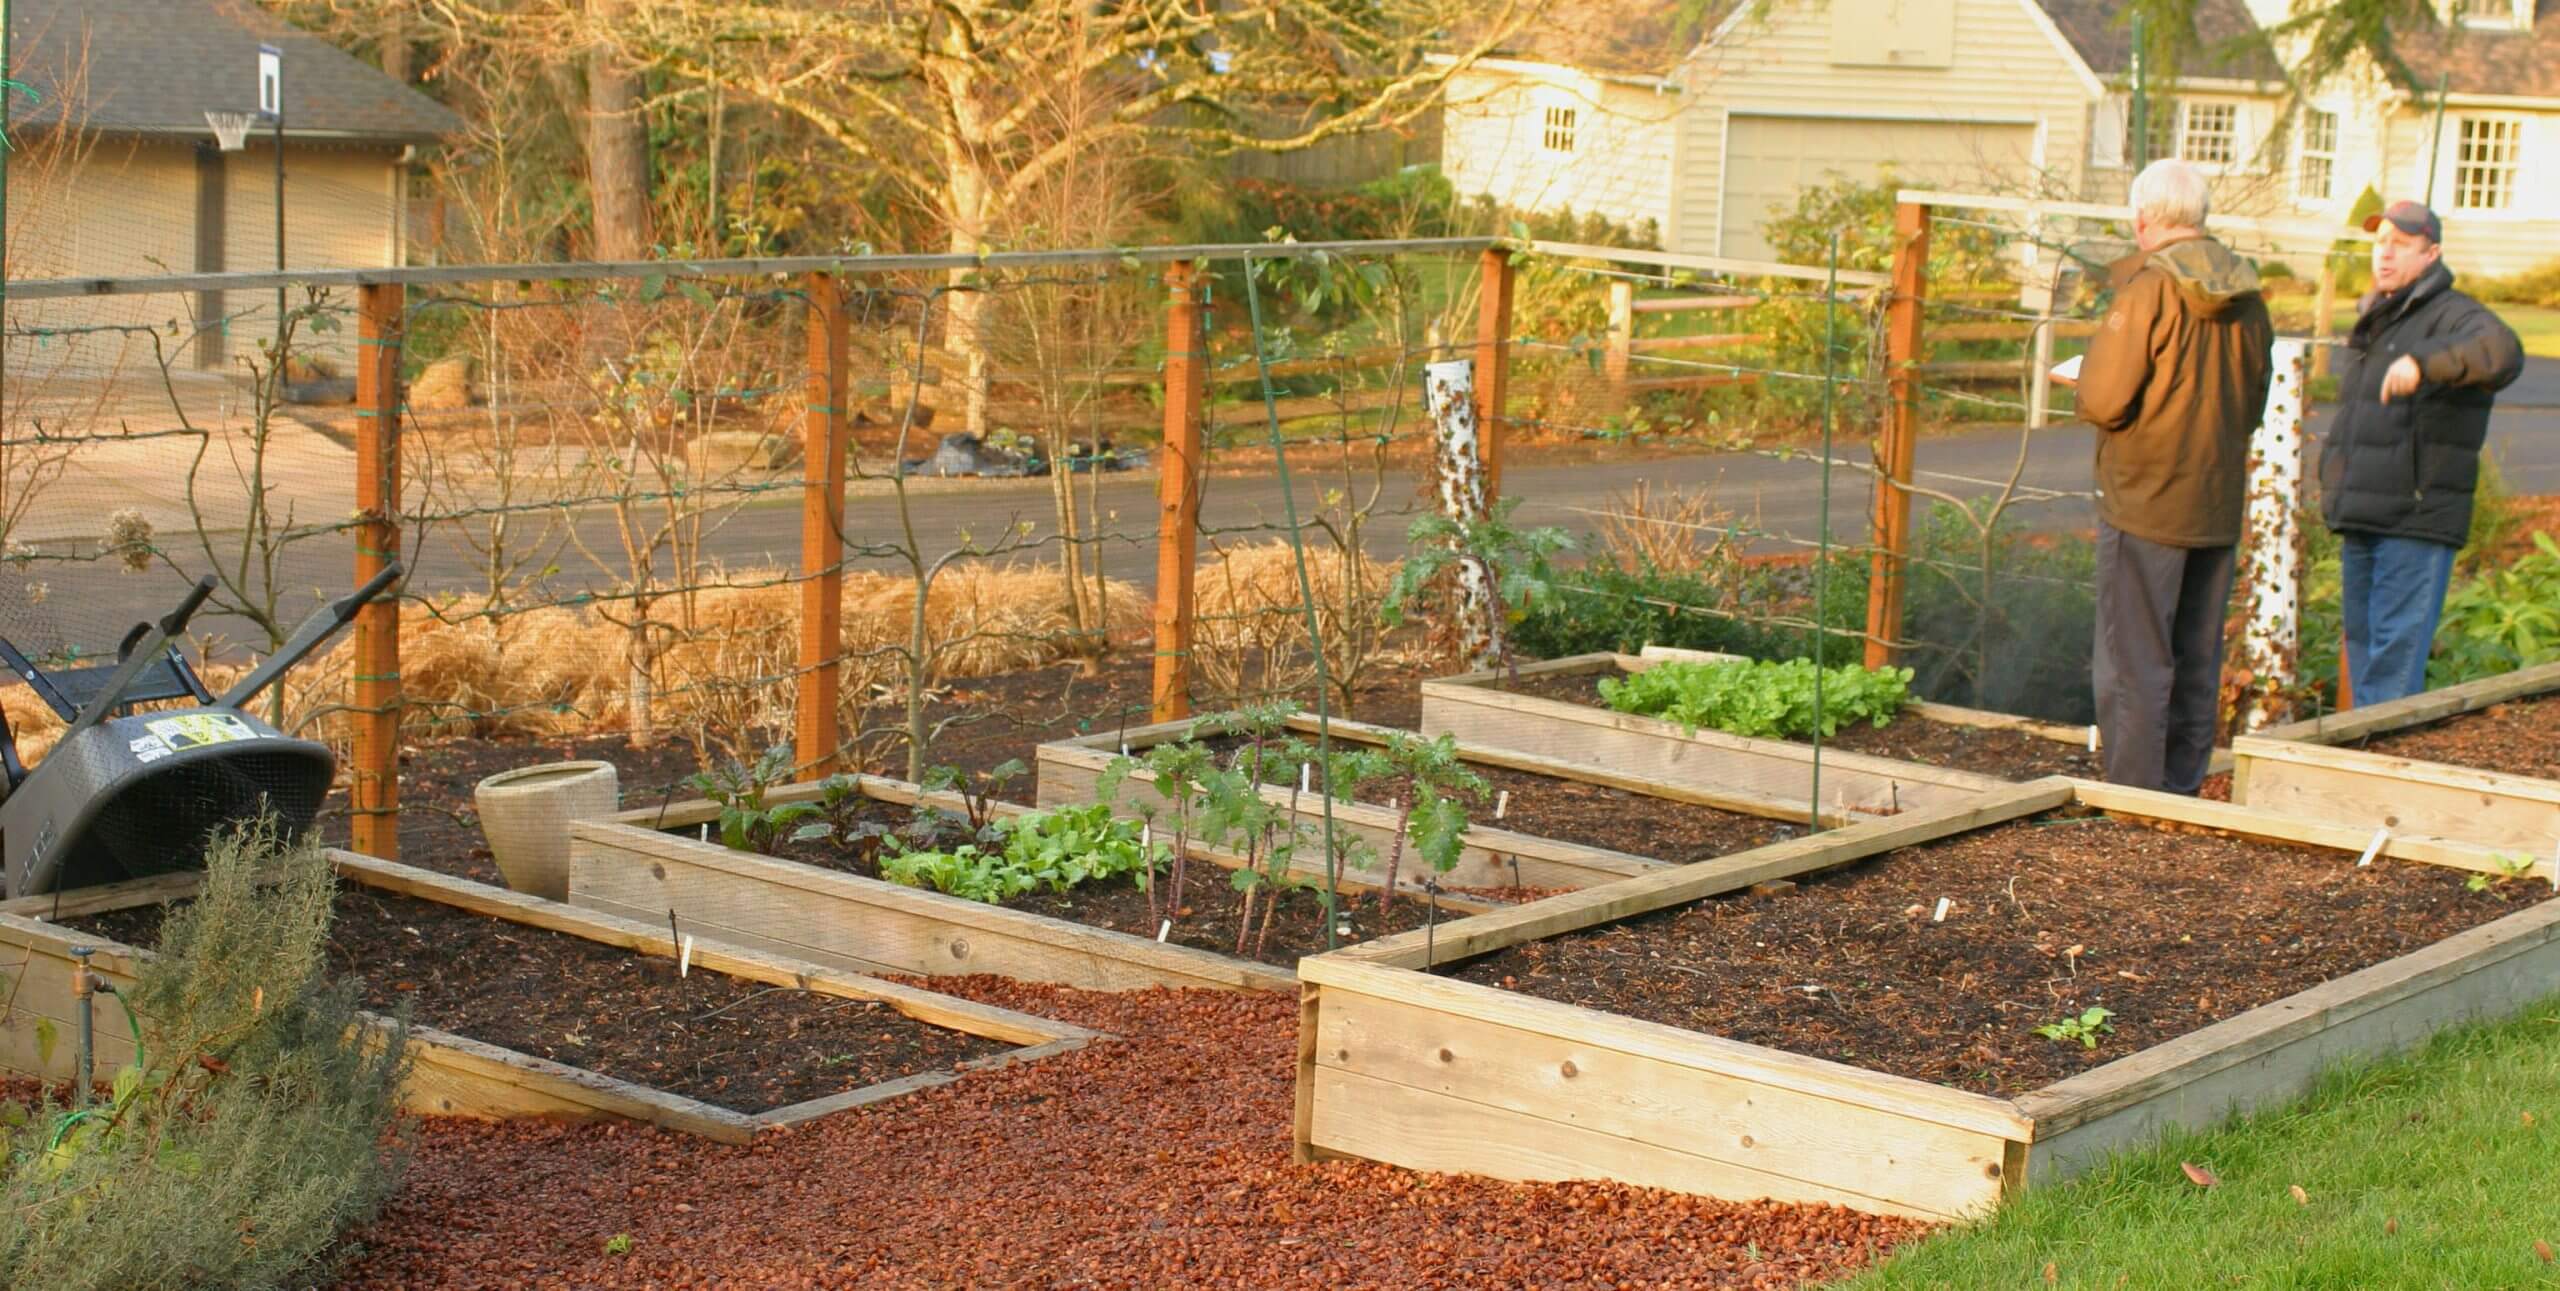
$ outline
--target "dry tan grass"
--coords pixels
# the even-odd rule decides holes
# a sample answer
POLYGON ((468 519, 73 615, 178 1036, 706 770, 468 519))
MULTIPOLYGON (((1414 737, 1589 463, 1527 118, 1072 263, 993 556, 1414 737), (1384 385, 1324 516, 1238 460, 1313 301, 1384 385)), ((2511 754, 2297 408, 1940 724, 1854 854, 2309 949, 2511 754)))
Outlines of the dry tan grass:
POLYGON ((1625 493, 1611 496, 1597 527, 1598 550, 1625 569, 1649 569, 1672 574, 1696 574, 1729 565, 1733 555, 1728 531, 1734 517, 1707 493, 1689 494, 1675 486, 1655 492, 1648 482, 1640 481, 1625 493))
MULTIPOLYGON (((1196 682, 1208 703, 1226 705, 1298 690, 1314 680, 1314 658, 1306 649, 1306 623, 1294 552, 1287 542, 1276 541, 1220 549, 1197 575, 1192 656, 1196 682)), ((1345 687, 1381 653, 1379 610, 1385 589, 1395 575, 1397 564, 1349 555, 1331 547, 1309 547, 1307 571, 1316 606, 1317 629, 1326 644, 1326 663, 1338 686, 1345 687)))
MULTIPOLYGON (((486 618, 449 603, 436 608, 413 603, 402 606, 401 670, 409 707, 403 733, 410 738, 507 735, 542 736, 619 729, 630 723, 629 631, 582 608, 550 607, 486 618)), ((790 723, 802 592, 795 584, 758 585, 780 577, 776 570, 741 570, 727 576, 734 585, 661 600, 652 615, 671 629, 660 634, 652 671, 654 724, 663 732, 718 744, 790 723)), ((936 579, 927 613, 928 684, 1057 662, 1076 655, 1063 581, 1055 566, 949 569, 936 579)), ((904 683, 903 656, 912 622, 913 580, 884 574, 848 574, 844 595, 844 696, 848 711, 904 683)), ((350 700, 351 657, 343 645, 289 675, 287 720, 345 752, 341 707, 350 700)), ((24 686, 0 690, 0 703, 23 754, 32 760, 49 748, 65 725, 24 686)), ((1116 581, 1108 589, 1111 635, 1125 641, 1146 631, 1149 604, 1134 588, 1116 581)), ((208 668, 207 680, 217 691, 242 668, 208 668)))

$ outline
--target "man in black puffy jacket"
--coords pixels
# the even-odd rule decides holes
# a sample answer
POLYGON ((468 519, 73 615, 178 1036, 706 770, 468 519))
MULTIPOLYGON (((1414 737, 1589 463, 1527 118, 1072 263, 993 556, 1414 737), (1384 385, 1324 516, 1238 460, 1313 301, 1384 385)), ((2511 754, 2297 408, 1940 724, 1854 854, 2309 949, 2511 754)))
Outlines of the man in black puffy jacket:
POLYGON ((2426 665, 2457 551, 2467 538, 2479 465, 2495 394, 2520 376, 2523 356, 2517 335, 2488 309, 2453 287, 2454 276, 2441 260, 2441 223, 2428 206, 2402 200, 2372 218, 2374 290, 2362 299, 2339 377, 2340 409, 2324 440, 2320 471, 2323 520, 2342 537, 2343 611, 2353 699, 2363 705, 2424 690, 2426 665))

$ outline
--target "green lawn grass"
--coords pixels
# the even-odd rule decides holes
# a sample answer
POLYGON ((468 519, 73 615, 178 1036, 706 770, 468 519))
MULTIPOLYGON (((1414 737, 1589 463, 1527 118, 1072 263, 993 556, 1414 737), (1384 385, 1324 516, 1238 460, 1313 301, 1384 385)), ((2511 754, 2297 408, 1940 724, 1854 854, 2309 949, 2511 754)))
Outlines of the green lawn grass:
POLYGON ((2538 1240, 2560 1247, 2560 999, 2553 998, 2507 1023, 2447 1033, 2407 1060, 2333 1073, 2310 1098, 2209 1133, 2179 1135, 2064 1186, 2034 1190, 1987 1221, 1928 1240, 1834 1291, 1916 1288, 2456 1288, 2464 1290, 2560 1286, 2560 1269, 2535 1247, 2538 1240), (2182 1162, 2202 1164, 2220 1178, 2212 1188, 2198 1188, 2182 1171, 2182 1162))
POLYGON ((2526 305, 2500 305, 2493 308, 2518 334, 2528 355, 2550 358, 2560 358, 2560 310, 2526 305))

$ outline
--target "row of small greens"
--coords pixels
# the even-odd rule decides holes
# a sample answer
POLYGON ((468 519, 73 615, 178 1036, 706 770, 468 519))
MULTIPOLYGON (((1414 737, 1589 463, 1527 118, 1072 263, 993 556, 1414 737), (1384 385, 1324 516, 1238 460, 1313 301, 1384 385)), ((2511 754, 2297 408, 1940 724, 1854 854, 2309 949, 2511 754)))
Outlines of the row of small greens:
POLYGON ((1063 894, 1088 881, 1127 878, 1146 892, 1151 923, 1174 926, 1194 913, 1191 858, 1200 851, 1219 851, 1242 860, 1226 874, 1238 908, 1238 954, 1266 942, 1280 901, 1293 894, 1321 902, 1329 924, 1348 920, 1336 882, 1307 876, 1381 869, 1376 843, 1349 827, 1332 830, 1330 854, 1319 812, 1299 812, 1302 793, 1392 801, 1399 820, 1383 861, 1382 912, 1409 854, 1435 874, 1452 870, 1462 855, 1470 805, 1486 797, 1486 785, 1459 760, 1453 736, 1430 740, 1399 733, 1383 746, 1343 744, 1321 750, 1290 728, 1297 705, 1283 701, 1202 717, 1185 736, 1114 760, 1101 776, 1097 802, 1001 817, 993 809, 997 793, 1026 769, 1017 760, 973 777, 944 767, 929 774, 923 787, 958 792, 965 815, 922 804, 902 823, 886 819, 852 776, 831 776, 813 796, 776 803, 770 791, 784 782, 794 765, 787 745, 775 747, 754 762, 701 773, 692 784, 720 808, 713 824, 728 847, 772 855, 790 845, 871 849, 884 879, 988 903, 1000 903, 1041 890, 1063 894), (1143 771, 1153 791, 1128 794, 1131 819, 1115 814, 1131 777, 1143 771), (1264 794, 1265 786, 1286 786, 1285 802, 1264 794))
POLYGON ((1193 847, 1220 849, 1243 859, 1228 875, 1239 906, 1237 954, 1266 941, 1281 899, 1295 893, 1320 901, 1329 925, 1347 918, 1337 882, 1343 871, 1376 869, 1375 846, 1348 827, 1328 831, 1300 810, 1302 795, 1325 792, 1341 800, 1389 791, 1398 816, 1378 900, 1382 918, 1409 850, 1437 874, 1453 869, 1462 855, 1469 803, 1483 800, 1487 786, 1459 761, 1453 735, 1431 740, 1399 733, 1383 747, 1345 746, 1320 749, 1289 728, 1297 705, 1282 700, 1201 718, 1184 738, 1114 759, 1098 782, 1102 803, 1115 805, 1133 773, 1150 773, 1153 793, 1139 796, 1132 808, 1150 827, 1173 837, 1172 863, 1162 900, 1150 885, 1150 916, 1171 924, 1188 914, 1188 858, 1193 847), (1263 791, 1272 784, 1287 788, 1286 801, 1276 801, 1263 791), (1216 744, 1234 744, 1222 757, 1216 744))
POLYGON ((1622 679, 1603 679, 1598 686, 1603 701, 1616 711, 1680 722, 1692 735, 1701 727, 1752 737, 1805 738, 1817 732, 1828 739, 1843 726, 1863 721, 1886 726, 1910 699, 1911 668, 1871 669, 1853 664, 1822 668, 1809 659, 1778 661, 1738 660, 1709 662, 1666 662, 1622 679))
POLYGON ((1114 818, 1108 805, 1098 803, 1029 813, 989 822, 984 846, 970 842, 943 851, 915 847, 896 834, 886 836, 879 864, 884 878, 993 905, 1043 888, 1061 894, 1087 881, 1131 876, 1144 885, 1167 858, 1167 850, 1144 839, 1140 823, 1114 818))

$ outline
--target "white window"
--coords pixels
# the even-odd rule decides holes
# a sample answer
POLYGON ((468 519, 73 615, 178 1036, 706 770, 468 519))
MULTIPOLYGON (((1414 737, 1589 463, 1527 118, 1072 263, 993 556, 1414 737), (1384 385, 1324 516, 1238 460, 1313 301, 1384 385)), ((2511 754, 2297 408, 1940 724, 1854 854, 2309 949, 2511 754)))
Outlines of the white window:
POLYGON ((2521 122, 2511 118, 2465 118, 2460 120, 2453 181, 2455 211, 2499 211, 2509 209, 2514 201, 2520 158, 2521 122))
POLYGON ((1574 153, 1577 122, 1577 108, 1561 106, 1548 106, 1544 110, 1541 144, 1543 150, 1558 153, 1574 153))
POLYGON ((2183 103, 2178 158, 2192 163, 2227 166, 2238 161, 2237 105, 2232 103, 2183 103))
POLYGON ((2298 142, 2295 172, 2297 199, 2306 202, 2324 202, 2332 199, 2337 150, 2338 116, 2334 113, 2305 108, 2298 124, 2298 142))
MULTIPOLYGON (((2242 162, 2240 105, 2232 102, 2204 102, 2158 99, 2148 104, 2144 155, 2149 161, 2175 157, 2204 167, 2235 168, 2242 162)), ((2128 119, 2126 134, 2126 156, 2129 163, 2135 142, 2128 119)))
POLYGON ((2517 7, 2511 0, 2453 0, 2452 7, 2454 16, 2463 26, 2514 30, 2519 27, 2517 7))

